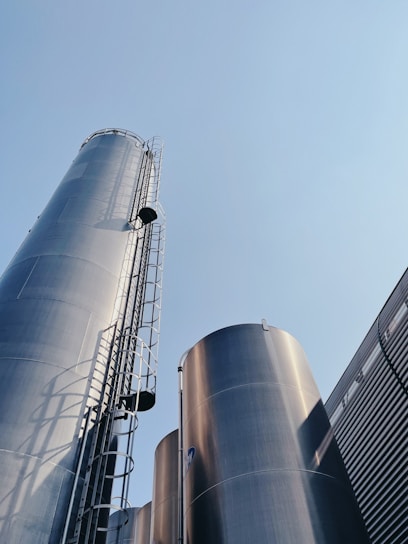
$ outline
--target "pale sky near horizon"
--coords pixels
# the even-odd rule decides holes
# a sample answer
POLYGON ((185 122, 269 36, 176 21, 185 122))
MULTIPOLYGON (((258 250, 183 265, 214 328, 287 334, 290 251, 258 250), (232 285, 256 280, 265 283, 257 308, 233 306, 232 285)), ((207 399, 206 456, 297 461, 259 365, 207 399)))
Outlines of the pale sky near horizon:
POLYGON ((95 130, 106 127, 126 128, 146 138, 159 134, 164 141, 161 201, 168 216, 157 407, 141 416, 136 443, 136 469, 131 499, 138 506, 150 500, 154 450, 159 441, 177 426, 177 367, 180 356, 203 336, 219 328, 237 323, 260 322, 262 318, 294 335, 304 347, 323 398, 327 398, 406 267, 408 154, 406 150, 408 126, 408 3, 401 1, 332 1, 210 0, 202 4, 185 0, 140 2, 95 0, 65 2, 16 0, 3 2, 0 11, 1 68, 0 269, 4 269, 73 160, 83 140, 95 130))

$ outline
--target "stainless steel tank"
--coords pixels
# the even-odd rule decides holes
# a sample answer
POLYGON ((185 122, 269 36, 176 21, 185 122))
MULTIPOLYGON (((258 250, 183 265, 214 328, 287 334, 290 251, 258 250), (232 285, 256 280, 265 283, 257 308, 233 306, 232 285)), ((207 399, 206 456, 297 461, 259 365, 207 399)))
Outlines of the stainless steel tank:
POLYGON ((129 508, 124 512, 119 511, 114 513, 110 517, 109 525, 110 529, 107 535, 107 544, 150 544, 151 507, 152 503, 150 502, 142 507, 135 507, 129 508))
POLYGON ((218 543, 229 544, 293 544, 305 543, 310 544, 360 544, 369 542, 331 428, 302 348, 290 334, 265 324, 235 325, 210 334, 195 345, 186 356, 183 374, 183 444, 185 463, 185 543, 190 544, 218 543))
POLYGON ((152 520, 151 531, 153 543, 168 544, 177 544, 178 538, 178 429, 165 436, 158 445, 155 453, 154 476, 152 506, 152 520))
POLYGON ((110 329, 117 318, 123 294, 123 273, 130 230, 128 220, 144 153, 143 143, 138 137, 123 131, 109 131, 96 135, 85 143, 45 209, 1 278, 0 291, 0 542, 60 543, 80 453, 82 426, 86 406, 93 403, 101 387, 94 371, 99 364, 99 372, 107 364, 110 329))

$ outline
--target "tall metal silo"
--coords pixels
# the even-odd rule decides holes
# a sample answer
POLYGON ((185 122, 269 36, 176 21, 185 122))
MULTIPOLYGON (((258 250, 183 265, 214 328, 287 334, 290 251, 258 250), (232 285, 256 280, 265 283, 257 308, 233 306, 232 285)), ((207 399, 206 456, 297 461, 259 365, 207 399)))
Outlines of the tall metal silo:
MULTIPOLYGON (((104 542, 113 482, 121 482, 120 496, 125 497, 133 461, 131 456, 132 432, 137 427, 137 411, 154 405, 163 241, 163 230, 158 199, 161 148, 154 139, 146 142, 128 131, 108 129, 93 134, 85 141, 71 167, 1 278, 0 286, 0 476, 2 484, 0 494, 0 542, 67 543, 104 542)), ((126 497, 113 507, 123 509, 126 497)))
POLYGON ((302 348, 292 336, 263 322, 263 325, 250 324, 234 326, 217 331, 198 342, 186 355, 183 373, 183 444, 185 463, 185 528, 184 543, 201 544, 212 542, 227 544, 274 544, 297 544, 301 542, 311 544, 360 544, 369 542, 327 417, 302 348))
POLYGON ((110 520, 110 530, 107 537, 107 544, 150 544, 151 507, 152 503, 150 502, 140 508, 136 507, 129 508, 124 512, 118 511, 111 515, 110 520))
POLYGON ((168 544, 177 544, 178 540, 178 489, 179 481, 178 476, 179 446, 178 442, 179 438, 178 430, 175 430, 162 439, 158 445, 155 452, 154 475, 152 506, 152 515, 151 534, 153 543, 168 544))

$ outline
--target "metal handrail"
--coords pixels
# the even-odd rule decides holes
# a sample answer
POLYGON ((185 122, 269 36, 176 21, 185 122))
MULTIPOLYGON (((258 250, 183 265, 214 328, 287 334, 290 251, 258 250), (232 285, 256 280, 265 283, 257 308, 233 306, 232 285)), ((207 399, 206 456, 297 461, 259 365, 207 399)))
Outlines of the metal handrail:
POLYGON ((116 128, 107 128, 101 129, 96 131, 86 138, 82 144, 81 143, 80 149, 82 149, 90 140, 102 135, 112 134, 116 135, 120 135, 136 141, 143 148, 145 144, 145 142, 141 137, 134 133, 128 130, 116 128))

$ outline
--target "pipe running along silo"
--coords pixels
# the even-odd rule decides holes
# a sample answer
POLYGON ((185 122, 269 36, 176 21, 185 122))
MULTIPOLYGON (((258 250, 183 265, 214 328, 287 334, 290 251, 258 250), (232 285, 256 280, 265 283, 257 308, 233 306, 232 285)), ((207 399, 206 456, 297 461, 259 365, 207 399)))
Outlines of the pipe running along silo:
POLYGON ((155 401, 155 350, 157 346, 160 277, 163 239, 158 200, 160 155, 154 140, 146 142, 128 131, 105 129, 88 138, 42 214, 21 246, 0 280, 0 472, 2 487, 0 502, 0 542, 27 542, 59 544, 63 542, 103 542, 109 510, 110 495, 118 464, 124 484, 121 493, 126 493, 126 480, 133 463, 129 449, 131 432, 118 425, 122 422, 136 429, 136 411, 149 408, 155 401), (116 452, 124 435, 128 445, 125 453, 116 452))
POLYGON ((187 354, 183 368, 183 447, 184 451, 185 523, 184 543, 189 544, 206 544, 213 542, 228 544, 274 544, 318 544, 356 544, 369 543, 331 428, 302 348, 292 336, 263 322, 263 325, 249 324, 230 327, 214 332, 197 343, 187 354))

